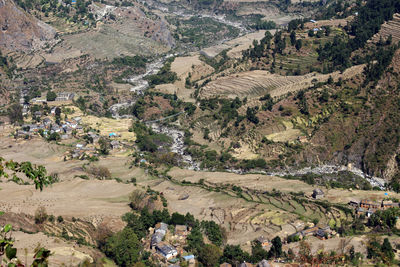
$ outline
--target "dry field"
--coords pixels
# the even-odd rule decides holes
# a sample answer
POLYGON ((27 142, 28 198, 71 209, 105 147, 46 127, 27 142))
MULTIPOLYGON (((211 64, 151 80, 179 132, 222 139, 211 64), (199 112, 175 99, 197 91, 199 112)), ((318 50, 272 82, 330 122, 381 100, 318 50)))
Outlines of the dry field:
POLYGON ((351 16, 349 16, 349 17, 341 19, 322 20, 319 20, 314 23, 312 22, 308 22, 304 24, 306 30, 307 29, 319 28, 323 26, 328 26, 335 27, 344 26, 354 18, 351 16))
POLYGON ((284 76, 276 74, 272 74, 268 71, 257 70, 253 71, 248 71, 223 77, 220 77, 213 81, 212 81, 202 88, 199 94, 201 98, 209 98, 217 96, 223 96, 231 98, 235 98, 237 96, 241 98, 247 97, 250 98, 257 98, 268 93, 273 97, 278 97, 286 94, 290 92, 295 92, 313 86, 313 82, 325 82, 331 75, 334 80, 338 80, 340 77, 345 80, 350 78, 362 72, 365 65, 358 65, 350 68, 341 73, 339 71, 329 74, 322 74, 312 73, 300 76, 284 76))
POLYGON ((388 22, 385 22, 381 27, 381 29, 372 39, 373 42, 377 42, 381 37, 384 41, 385 40, 391 35, 393 39, 392 40, 393 43, 397 43, 400 39, 400 14, 396 13, 395 15, 394 13, 393 19, 388 22))
POLYGON ((0 199, 0 210, 7 212, 22 213, 33 215, 39 206, 44 206, 49 214, 57 216, 76 217, 91 222, 96 226, 105 218, 110 218, 119 219, 122 215, 130 210, 128 203, 128 194, 134 189, 133 185, 120 183, 113 180, 84 180, 77 178, 72 180, 56 183, 46 188, 41 192, 37 190, 31 185, 18 185, 12 182, 4 182, 0 184, 1 188, 1 194, 7 195, 7 199, 0 199))
MULTIPOLYGON (((313 190, 315 187, 298 180, 290 180, 274 176, 270 176, 259 174, 249 174, 243 175, 225 172, 198 172, 190 170, 186 170, 177 168, 173 168, 168 174, 178 180, 184 180, 193 182, 197 182, 201 179, 214 184, 232 184, 250 189, 265 191, 270 191, 274 189, 287 193, 292 192, 303 192, 307 195, 311 195, 313 190)), ((385 197, 384 192, 380 191, 349 190, 339 189, 329 189, 321 188, 325 193, 325 197, 329 202, 346 204, 351 200, 356 200, 367 199, 380 201, 385 197)), ((400 195, 390 191, 391 197, 400 198, 400 195)))
POLYGON ((77 266, 86 259, 92 262, 93 260, 92 254, 100 254, 93 249, 85 246, 78 246, 73 242, 64 241, 56 237, 51 237, 41 233, 29 234, 18 231, 16 231, 12 233, 16 241, 14 245, 19 251, 20 258, 26 266, 30 266, 33 260, 34 250, 38 244, 48 249, 50 249, 53 254, 49 259, 49 266, 77 266))
POLYGON ((118 135, 117 139, 120 139, 133 142, 136 138, 134 132, 129 132, 129 128, 131 127, 132 121, 131 119, 118 119, 106 118, 102 117, 102 118, 89 115, 85 116, 82 116, 82 124, 87 125, 95 129, 100 129, 100 135, 108 136, 109 134, 114 132, 118 135))
POLYGON ((192 213, 197 219, 214 220, 228 230, 228 243, 233 244, 243 244, 252 240, 262 235, 272 237, 278 234, 285 236, 296 231, 296 228, 289 224, 297 221, 296 217, 289 213, 283 211, 279 211, 271 205, 252 203, 236 197, 230 196, 224 193, 211 192, 201 188, 193 186, 182 186, 166 181, 159 180, 150 183, 151 188, 156 190, 162 192, 168 201, 170 212, 176 211, 184 214, 188 212, 192 213), (190 195, 186 200, 180 200, 181 196, 190 195))
MULTIPOLYGON (((226 41, 221 44, 203 49, 202 52, 210 57, 213 57, 217 55, 224 50, 229 49, 228 56, 236 58, 240 58, 242 56, 241 53, 242 51, 248 49, 252 44, 254 39, 255 40, 261 40, 265 35, 265 30, 260 30, 262 31, 258 31, 244 35, 240 37, 230 40, 226 41)), ((271 30, 271 33, 274 34, 275 30, 271 30)))
POLYGON ((171 71, 176 72, 179 79, 175 83, 171 84, 166 84, 158 85, 155 89, 162 92, 171 94, 176 93, 178 97, 184 101, 193 102, 194 98, 190 95, 194 92, 192 90, 185 88, 185 82, 190 72, 191 76, 191 80, 196 80, 201 79, 206 76, 212 73, 214 69, 199 59, 199 54, 189 56, 181 57, 177 57, 171 65, 171 71))

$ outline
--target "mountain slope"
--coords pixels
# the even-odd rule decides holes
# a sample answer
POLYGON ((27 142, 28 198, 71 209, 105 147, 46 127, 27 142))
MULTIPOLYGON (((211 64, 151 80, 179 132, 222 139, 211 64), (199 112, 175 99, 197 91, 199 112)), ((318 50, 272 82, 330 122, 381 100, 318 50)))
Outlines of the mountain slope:
POLYGON ((0 0, 0 49, 6 52, 17 51, 24 51, 26 52, 44 47, 47 43, 53 41, 56 35, 56 31, 50 26, 29 15, 18 8, 12 0, 0 0))

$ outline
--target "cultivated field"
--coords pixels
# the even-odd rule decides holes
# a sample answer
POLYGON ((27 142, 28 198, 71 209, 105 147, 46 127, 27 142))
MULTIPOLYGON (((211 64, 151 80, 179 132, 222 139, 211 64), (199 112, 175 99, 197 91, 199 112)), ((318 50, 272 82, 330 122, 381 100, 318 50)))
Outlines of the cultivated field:
POLYGON ((338 71, 330 74, 324 74, 312 73, 300 76, 284 76, 276 74, 272 74, 268 71, 257 70, 253 71, 248 71, 219 78, 209 83, 200 90, 200 98, 209 98, 217 96, 223 96, 231 98, 240 97, 256 98, 265 94, 268 93, 273 97, 278 97, 286 94, 290 92, 295 92, 313 86, 313 83, 318 82, 325 82, 331 75, 334 80, 338 80, 341 76, 342 79, 348 79, 362 72, 365 65, 357 65, 345 70, 342 74, 338 71))
POLYGON ((199 54, 188 56, 175 58, 171 65, 171 71, 177 73, 178 79, 175 83, 171 84, 166 84, 158 85, 155 89, 165 93, 171 94, 176 93, 179 99, 190 102, 195 100, 191 95, 193 92, 193 90, 187 89, 185 86, 185 81, 190 72, 191 80, 196 80, 201 79, 205 76, 211 74, 214 70, 213 68, 205 63, 199 59, 199 54))
MULTIPOLYGON (((258 31, 244 35, 240 37, 230 40, 226 41, 221 44, 203 49, 202 53, 210 57, 214 57, 224 50, 229 49, 227 55, 230 57, 239 58, 243 55, 240 53, 244 50, 248 49, 251 44, 252 46, 253 40, 261 40, 265 35, 265 30, 260 30, 262 31, 258 31)), ((275 30, 271 30, 271 33, 274 34, 275 30)))
POLYGON ((400 39, 400 14, 395 13, 397 14, 394 14, 393 19, 388 22, 386 22, 381 26, 381 30, 372 38, 372 42, 377 42, 381 37, 384 41, 385 40, 391 35, 392 37, 392 41, 393 43, 397 43, 400 39))

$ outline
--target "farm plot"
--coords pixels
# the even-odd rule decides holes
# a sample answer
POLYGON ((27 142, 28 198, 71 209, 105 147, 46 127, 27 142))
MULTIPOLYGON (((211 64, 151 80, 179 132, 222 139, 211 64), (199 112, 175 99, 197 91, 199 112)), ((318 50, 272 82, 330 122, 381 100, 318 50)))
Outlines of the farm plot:
POLYGON ((393 20, 386 22, 381 26, 381 29, 372 39, 373 42, 377 42, 381 37, 384 41, 385 40, 390 36, 392 36, 392 41, 393 43, 397 43, 400 39, 400 14, 396 13, 393 17, 393 20))
POLYGON ((241 97, 256 98, 265 94, 268 93, 273 97, 278 97, 282 95, 311 87, 316 82, 325 82, 331 75, 334 80, 338 80, 339 78, 348 79, 362 72, 365 65, 357 65, 345 70, 342 74, 338 71, 330 74, 325 74, 311 73, 300 76, 284 76, 276 74, 271 74, 270 72, 261 70, 249 71, 240 73, 218 78, 216 80, 212 81, 202 88, 199 95, 202 98, 209 98, 217 96, 222 96, 230 98, 241 97))

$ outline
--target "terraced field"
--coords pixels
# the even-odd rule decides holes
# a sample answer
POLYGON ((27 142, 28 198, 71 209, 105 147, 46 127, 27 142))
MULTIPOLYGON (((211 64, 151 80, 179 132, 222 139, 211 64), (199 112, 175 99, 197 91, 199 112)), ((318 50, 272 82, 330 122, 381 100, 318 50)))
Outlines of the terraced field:
POLYGON ((241 98, 247 97, 251 99, 270 93, 272 97, 278 97, 285 94, 298 91, 313 86, 313 83, 318 82, 325 82, 331 75, 334 80, 338 80, 339 78, 348 79, 362 72, 364 67, 363 65, 357 65, 348 69, 342 73, 336 72, 329 74, 324 74, 312 73, 300 76, 284 76, 276 74, 272 74, 268 71, 261 70, 249 71, 240 73, 218 78, 216 80, 212 81, 202 88, 199 95, 202 98, 209 98, 218 96, 222 96, 230 98, 234 98, 237 96, 241 98))
POLYGON ((381 26, 381 30, 373 37, 372 41, 374 42, 378 41, 382 37, 383 40, 386 40, 391 34, 393 43, 397 43, 400 39, 400 14, 395 13, 393 17, 393 20, 386 22, 381 26))
MULTIPOLYGON (((311 186, 299 181, 287 180, 281 178, 255 174, 241 175, 219 172, 196 172, 174 168, 168 173, 173 177, 171 181, 157 182, 156 189, 162 191, 173 209, 182 212, 189 210, 196 216, 208 220, 214 220, 229 230, 228 242, 235 244, 244 243, 261 235, 272 238, 277 235, 284 237, 304 228, 308 222, 318 219, 321 225, 326 225, 332 219, 336 220, 349 219, 352 215, 346 209, 346 199, 341 199, 342 204, 332 205, 324 201, 314 201, 309 197, 312 190, 311 186), (190 197, 183 201, 178 199, 181 194, 186 194, 190 197), (204 181, 199 184, 200 178, 204 181), (306 193, 296 194, 301 191, 306 193)), ((331 203, 336 203, 340 199, 336 197, 335 201, 330 200, 331 203)), ((333 193, 337 197, 338 192, 333 193)), ((347 192, 345 197, 347 200, 347 192)))

